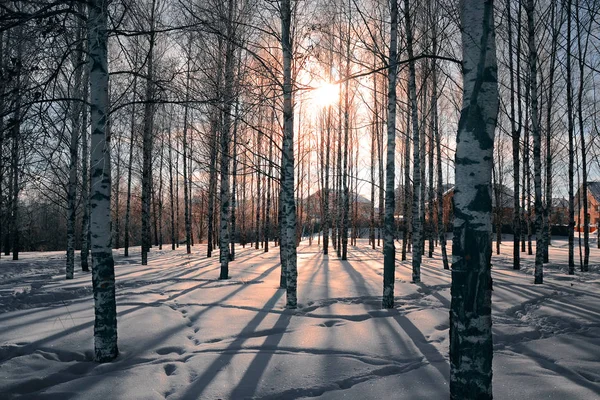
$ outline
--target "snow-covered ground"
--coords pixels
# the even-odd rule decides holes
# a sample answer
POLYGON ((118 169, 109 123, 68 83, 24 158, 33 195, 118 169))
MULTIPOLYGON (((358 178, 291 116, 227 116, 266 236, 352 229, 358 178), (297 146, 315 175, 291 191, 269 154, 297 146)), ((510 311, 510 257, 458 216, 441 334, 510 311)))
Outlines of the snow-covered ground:
MULTIPOLYGON (((282 399, 305 398, 334 399, 448 399, 448 310, 450 302, 450 273, 442 269, 438 252, 433 259, 423 258, 422 284, 410 284, 410 262, 397 262, 396 309, 380 310, 382 286, 382 256, 379 250, 371 250, 364 241, 349 249, 349 261, 340 261, 335 255, 323 256, 315 242, 310 248, 304 241, 299 248, 299 310, 285 310, 285 292, 277 288, 280 275, 278 247, 267 253, 249 248, 237 250, 237 260, 230 265, 231 280, 218 281, 218 258, 206 259, 204 245, 196 245, 189 257, 181 246, 178 250, 152 250, 149 266, 141 266, 138 247, 127 260, 116 250, 118 321, 120 357, 113 363, 99 364, 92 362, 93 334, 93 310, 90 274, 77 272, 74 281, 63 280, 64 253, 24 253, 20 261, 0 259, 0 398, 55 399, 282 399)), ((533 285, 533 256, 524 256, 522 271, 511 270, 512 243, 504 243, 501 256, 493 255, 494 375, 494 395, 496 399, 600 399, 600 250, 592 248, 590 273, 566 275, 567 246, 565 240, 554 240, 544 285, 533 285)))

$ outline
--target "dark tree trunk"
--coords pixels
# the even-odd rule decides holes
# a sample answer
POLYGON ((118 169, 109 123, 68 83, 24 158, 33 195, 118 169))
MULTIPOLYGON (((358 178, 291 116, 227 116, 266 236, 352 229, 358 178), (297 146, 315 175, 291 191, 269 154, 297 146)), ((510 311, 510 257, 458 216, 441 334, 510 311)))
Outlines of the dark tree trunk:
POLYGON ((151 247, 150 216, 150 209, 152 185, 152 161, 153 143, 154 107, 153 103, 154 95, 154 62, 155 30, 154 32, 156 0, 152 0, 150 20, 149 48, 147 62, 146 91, 145 95, 144 116, 143 141, 142 195, 142 265, 147 265, 148 261, 148 253, 151 247))

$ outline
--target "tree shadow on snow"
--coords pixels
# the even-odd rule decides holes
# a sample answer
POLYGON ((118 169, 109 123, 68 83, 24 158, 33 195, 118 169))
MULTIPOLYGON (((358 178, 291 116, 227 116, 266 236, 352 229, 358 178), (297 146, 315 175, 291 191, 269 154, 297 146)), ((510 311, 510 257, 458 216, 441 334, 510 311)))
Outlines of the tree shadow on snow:
MULTIPOLYGON (((258 312, 246 326, 229 345, 226 349, 221 350, 219 356, 211 365, 206 367, 205 372, 194 380, 187 388, 185 392, 180 398, 183 400, 194 400, 202 398, 202 394, 208 386, 221 371, 223 367, 229 365, 232 360, 237 354, 244 342, 251 338, 260 324, 283 296, 285 290, 278 290, 265 304, 262 311, 258 312)), ((277 333, 268 336, 263 345, 254 358, 238 385, 233 391, 232 398, 240 398, 251 396, 258 386, 260 379, 266 368, 291 319, 291 315, 283 313, 279 318, 272 330, 276 330, 277 333)))

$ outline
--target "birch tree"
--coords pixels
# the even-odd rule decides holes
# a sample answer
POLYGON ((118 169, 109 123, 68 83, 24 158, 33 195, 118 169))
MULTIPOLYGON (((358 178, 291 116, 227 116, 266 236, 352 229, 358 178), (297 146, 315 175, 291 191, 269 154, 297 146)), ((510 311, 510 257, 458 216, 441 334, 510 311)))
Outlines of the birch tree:
POLYGON ((67 187, 67 246, 66 269, 66 279, 73 279, 74 274, 75 254, 75 234, 77 199, 77 178, 79 158, 79 141, 81 130, 81 116, 83 108, 81 88, 83 81, 83 67, 84 53, 83 42, 84 38, 83 33, 83 28, 79 23, 76 28, 75 37, 76 43, 72 58, 72 63, 74 71, 74 78, 72 88, 72 95, 74 99, 71 106, 71 131, 69 147, 69 177, 67 187))
POLYGON ((491 237, 492 233, 491 218, 492 205, 491 194, 491 177, 493 161, 494 134, 499 106, 495 41, 493 0, 462 0, 460 14, 462 29, 463 65, 463 103, 458 128, 455 162, 455 174, 456 182, 454 198, 455 205, 450 320, 450 399, 492 399, 492 366, 491 297, 492 282, 491 277, 491 237))
POLYGON ((148 261, 148 253, 151 247, 150 216, 150 209, 152 185, 152 164, 154 117, 155 107, 153 103, 154 99, 154 49, 156 42, 155 22, 156 0, 151 1, 150 19, 149 48, 146 61, 147 66, 146 77, 146 85, 144 111, 143 138, 142 144, 143 150, 142 185, 142 246, 141 253, 142 265, 147 265, 148 261))
POLYGON ((519 194, 520 150, 520 125, 517 125, 515 115, 515 77, 512 48, 513 48, 511 0, 506 0, 506 7, 507 17, 509 69, 510 89, 510 113, 514 177, 513 181, 514 185, 513 218, 513 270, 520 270, 520 251, 519 251, 521 231, 521 224, 519 194))
POLYGON ((111 200, 110 135, 108 124, 109 109, 108 94, 109 80, 107 56, 108 34, 107 30, 108 8, 108 0, 90 0, 88 20, 88 46, 90 65, 91 152, 91 226, 92 280, 94 296, 95 321, 94 330, 95 360, 99 362, 111 361, 118 356, 114 263, 111 245, 111 215, 110 206, 111 200))
POLYGON ((292 47, 291 24, 292 19, 291 0, 281 0, 280 5, 281 29, 281 44, 283 55, 283 132, 282 159, 283 179, 280 198, 283 205, 282 225, 286 235, 282 235, 281 249, 284 253, 287 262, 286 281, 287 308, 293 309, 297 308, 297 263, 296 240, 296 209, 294 199, 294 111, 292 95, 292 64, 293 54, 292 47))
POLYGON ((227 40, 225 54, 225 75, 223 99, 223 116, 222 129, 220 141, 221 161, 220 202, 220 262, 221 266, 219 279, 228 279, 229 253, 229 246, 230 236, 229 232, 230 214, 230 178, 229 174, 230 166, 230 152, 229 147, 230 143, 231 119, 231 114, 233 102, 233 86, 235 61, 234 56, 235 47, 233 42, 234 38, 234 26, 233 22, 234 14, 234 0, 229 0, 228 3, 227 32, 226 30, 227 40))
POLYGON ((407 53, 409 61, 409 77, 408 84, 409 102, 411 109, 411 116, 413 135, 413 155, 414 165, 413 170, 412 215, 412 224, 413 228, 412 237, 412 282, 416 283, 420 282, 420 266, 422 258, 422 226, 421 213, 419 209, 420 202, 419 198, 421 185, 421 165, 420 138, 417 99, 416 79, 415 64, 413 50, 413 40, 412 25, 410 15, 409 0, 404 0, 404 13, 406 29, 406 39, 407 53))
POLYGON ((544 246, 543 227, 542 183, 541 182, 541 132, 538 111, 538 95, 537 72, 537 50, 535 41, 534 4, 534 0, 528 0, 526 7, 528 34, 529 66, 529 78, 531 102, 531 117, 533 141, 534 169, 535 212, 536 222, 536 246, 535 269, 535 277, 534 284, 543 284, 543 250, 544 246))
POLYGON ((573 276, 575 267, 574 260, 574 229, 575 225, 574 220, 575 201, 574 196, 574 148, 573 137, 574 133, 573 122, 572 76, 571 61, 571 23, 572 19, 571 15, 572 1, 568 0, 565 2, 566 10, 567 25, 566 54, 566 85, 567 107, 567 115, 568 123, 567 127, 568 143, 568 185, 569 207, 568 213, 569 217, 568 234, 568 274, 573 276))
MULTIPOLYGON (((385 205, 384 240, 384 278, 383 287, 382 308, 394 308, 395 261, 396 255, 394 240, 394 227, 395 223, 394 219, 395 203, 395 152, 396 128, 395 124, 396 118, 396 90, 397 68, 397 60, 398 16, 398 5, 397 0, 390 0, 390 40, 388 64, 388 104, 387 137, 386 180, 385 205)), ((405 8, 409 2, 405 0, 405 8)))

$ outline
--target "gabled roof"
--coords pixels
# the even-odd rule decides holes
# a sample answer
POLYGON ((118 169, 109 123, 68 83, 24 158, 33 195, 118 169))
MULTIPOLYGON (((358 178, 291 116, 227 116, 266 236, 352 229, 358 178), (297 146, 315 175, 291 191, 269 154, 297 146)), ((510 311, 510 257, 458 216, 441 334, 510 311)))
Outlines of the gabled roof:
POLYGON ((592 181, 587 183, 588 185, 588 190, 590 194, 594 197, 596 201, 600 202, 600 181, 592 181))
POLYGON ((567 199, 563 198, 553 198, 552 201, 552 207, 555 208, 567 208, 569 207, 569 203, 567 199))
MULTIPOLYGON (((349 191, 349 201, 353 202, 369 204, 372 202, 364 196, 353 191, 349 191)), ((322 191, 321 189, 320 189, 310 195, 305 199, 311 201, 315 201, 320 200, 322 191)), ((334 189, 330 188, 329 193, 330 198, 335 198, 336 192, 334 189)))

